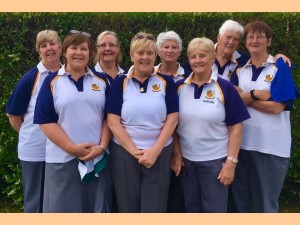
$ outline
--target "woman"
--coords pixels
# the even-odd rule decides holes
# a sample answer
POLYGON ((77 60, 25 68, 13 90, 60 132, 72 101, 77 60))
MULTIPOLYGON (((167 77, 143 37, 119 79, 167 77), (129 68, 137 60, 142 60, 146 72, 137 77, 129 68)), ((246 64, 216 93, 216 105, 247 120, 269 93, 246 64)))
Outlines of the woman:
POLYGON ((106 111, 108 114, 108 125, 114 136, 110 149, 112 158, 113 178, 119 212, 166 212, 167 206, 168 191, 171 171, 169 166, 172 152, 172 134, 177 124, 178 116, 178 98, 172 78, 164 75, 156 75, 154 72, 154 65, 157 54, 157 49, 155 43, 155 39, 152 35, 140 32, 133 37, 130 47, 130 53, 133 64, 127 75, 116 78, 111 88, 106 106, 106 111))
POLYGON ((44 179, 45 158, 46 138, 42 131, 40 130, 38 125, 33 124, 33 120, 34 110, 38 93, 44 80, 51 71, 57 71, 60 67, 61 43, 60 39, 56 31, 50 30, 43 30, 37 34, 36 43, 36 48, 41 60, 38 64, 22 76, 15 88, 8 102, 6 110, 11 125, 15 131, 19 133, 18 154, 22 170, 22 178, 24 201, 24 212, 29 213, 33 213, 42 212, 43 199, 44 179))
POLYGON ((105 152, 110 138, 106 120, 104 118, 104 110, 107 88, 107 83, 104 75, 94 75, 87 65, 93 54, 93 44, 89 33, 73 30, 71 30, 64 40, 62 51, 64 57, 65 63, 59 71, 48 76, 45 80, 37 100, 34 119, 34 123, 38 124, 47 137, 46 156, 44 212, 110 212, 112 183, 111 182, 109 164, 105 167, 107 163, 107 157, 105 152), (102 167, 103 171, 98 170, 98 166, 102 167))
MULTIPOLYGON (((231 20, 226 20, 222 25, 219 30, 217 37, 217 42, 215 45, 215 51, 216 57, 215 62, 213 66, 213 71, 218 74, 218 76, 226 80, 230 80, 233 73, 234 74, 237 68, 244 66, 247 62, 249 60, 250 56, 242 51, 238 50, 239 45, 243 38, 244 34, 244 30, 243 26, 239 23, 235 21, 231 20)), ((281 57, 291 66, 291 63, 288 57, 282 54, 276 54, 274 58, 276 62, 276 60, 281 57)), ((186 63, 182 66, 186 69, 190 69, 190 66, 187 60, 186 63)))
MULTIPOLYGON (((155 72, 171 76, 175 82, 182 79, 187 77, 191 72, 188 70, 182 68, 178 61, 182 48, 182 41, 180 37, 176 32, 173 31, 163 32, 158 35, 156 43, 158 50, 158 54, 162 62, 155 67, 155 72)), ((168 212, 185 212, 184 207, 184 201, 180 174, 172 173, 171 177, 169 194, 168 201, 168 212)), ((172 161, 176 161, 178 157, 175 151, 172 155, 172 161)))
POLYGON ((264 22, 256 21, 246 25, 245 29, 246 41, 246 46, 251 56, 251 58, 245 66, 237 70, 237 76, 233 76, 233 83, 238 86, 243 100, 252 118, 243 122, 243 135, 240 154, 240 162, 237 168, 236 179, 232 186, 232 194, 233 206, 237 212, 249 212, 250 208, 252 212, 279 212, 278 200, 289 164, 291 144, 290 110, 297 95, 296 89, 292 79, 290 71, 287 65, 280 59, 275 63, 274 58, 268 54, 268 49, 271 44, 272 38, 272 32, 270 27, 264 22))
POLYGON ((183 68, 181 66, 178 62, 178 59, 180 55, 182 48, 182 41, 178 34, 173 31, 169 31, 167 32, 163 32, 158 35, 156 44, 158 49, 158 55, 160 56, 161 62, 161 63, 156 66, 155 67, 155 71, 163 74, 172 76, 172 77, 174 81, 175 82, 186 77, 186 76, 190 74, 190 71, 183 68))
MULTIPOLYGON (((212 68, 215 58, 214 45, 212 41, 204 37, 193 39, 189 44, 187 50, 188 59, 193 72, 186 80, 181 80, 177 82, 179 99, 179 122, 177 130, 178 138, 175 138, 175 151, 182 153, 185 169, 183 179, 183 187, 185 203, 185 208, 187 212, 226 212, 227 207, 228 185, 233 182, 241 138, 242 125, 242 121, 250 117, 238 93, 230 82, 218 77, 217 73, 212 73, 212 68)), ((180 173, 181 167, 173 163, 173 170, 180 173)))
POLYGON ((101 33, 98 35, 96 44, 97 48, 97 53, 94 60, 96 64, 94 68, 91 70, 95 73, 105 73, 105 74, 110 85, 115 78, 121 74, 123 74, 127 71, 125 69, 120 67, 119 65, 121 64, 122 60, 122 54, 120 48, 120 42, 115 32, 109 31, 105 31, 101 33))

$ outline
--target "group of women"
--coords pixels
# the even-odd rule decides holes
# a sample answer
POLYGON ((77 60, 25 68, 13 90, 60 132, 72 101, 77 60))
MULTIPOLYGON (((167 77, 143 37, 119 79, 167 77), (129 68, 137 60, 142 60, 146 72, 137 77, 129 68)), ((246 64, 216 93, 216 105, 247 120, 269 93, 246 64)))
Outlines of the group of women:
POLYGON ((119 41, 115 32, 105 31, 98 36, 96 44, 97 52, 92 69, 88 67, 93 58, 94 44, 89 33, 72 29, 62 43, 56 32, 51 30, 41 31, 37 36, 36 47, 41 59, 40 63, 28 72, 20 79, 7 104, 7 114, 12 126, 19 134, 19 156, 22 168, 25 212, 112 212, 113 207, 119 212, 226 212, 230 183, 234 212, 248 212, 250 208, 257 212, 278 212, 278 200, 288 165, 290 154, 290 138, 289 112, 298 94, 288 66, 281 58, 276 62, 267 52, 273 36, 268 25, 257 21, 246 25, 246 45, 251 57, 238 53, 237 48, 244 34, 244 28, 237 22, 228 19, 220 28, 217 45, 205 37, 192 39, 187 47, 188 69, 184 69, 178 62, 182 47, 182 42, 178 34, 173 31, 160 33, 156 39, 152 34, 139 32, 131 39, 130 56, 133 64, 128 71, 120 66, 122 57, 119 41), (156 56, 160 55, 161 63, 155 66, 156 56), (61 53, 65 64, 60 64, 61 53), (288 88, 283 79, 290 81, 288 88), (284 140, 275 137, 285 135, 284 140), (284 95, 279 91, 285 87, 284 95), (274 139, 281 141, 275 144, 274 139), (239 157, 240 145, 242 149, 239 157))

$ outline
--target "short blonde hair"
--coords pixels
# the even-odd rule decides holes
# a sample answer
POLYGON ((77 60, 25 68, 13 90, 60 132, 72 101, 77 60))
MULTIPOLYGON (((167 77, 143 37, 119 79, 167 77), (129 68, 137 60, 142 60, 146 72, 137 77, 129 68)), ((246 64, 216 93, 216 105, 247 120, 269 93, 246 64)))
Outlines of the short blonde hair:
POLYGON ((203 38, 195 38, 191 40, 187 48, 187 55, 189 59, 191 54, 191 53, 196 50, 200 50, 205 52, 212 56, 213 57, 215 57, 215 50, 213 41, 205 37, 201 37, 203 38))
POLYGON ((143 49, 147 47, 150 47, 154 50, 156 57, 158 53, 157 47, 155 41, 156 41, 154 36, 151 34, 150 34, 143 32, 139 32, 132 38, 130 46, 130 55, 132 55, 135 50, 139 49, 143 49))
POLYGON ((61 49, 62 47, 62 43, 60 38, 57 32, 53 30, 43 30, 38 33, 36 39, 36 50, 39 54, 40 52, 39 50, 41 45, 46 42, 50 42, 54 40, 56 40, 61 49))
MULTIPOLYGON (((97 38, 96 45, 97 46, 100 41, 101 41, 103 37, 107 35, 111 35, 114 36, 117 46, 119 50, 116 60, 116 64, 119 65, 123 62, 122 61, 123 58, 121 50, 120 45, 121 44, 118 38, 116 33, 112 31, 104 31, 100 33, 97 38)), ((95 63, 99 62, 99 55, 98 53, 95 55, 94 62, 95 63)))

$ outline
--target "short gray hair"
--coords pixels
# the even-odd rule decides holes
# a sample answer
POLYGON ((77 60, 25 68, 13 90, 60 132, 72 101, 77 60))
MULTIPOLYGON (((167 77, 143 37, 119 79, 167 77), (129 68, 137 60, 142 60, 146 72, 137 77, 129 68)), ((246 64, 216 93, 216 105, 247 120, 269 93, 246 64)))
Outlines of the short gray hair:
POLYGON ((239 33, 240 34, 240 38, 242 38, 244 35, 244 27, 239 23, 235 21, 231 20, 226 20, 222 25, 219 30, 219 35, 222 36, 226 31, 233 30, 239 33))
POLYGON ((168 32, 163 32, 158 35, 156 43, 159 53, 161 51, 161 47, 165 41, 169 40, 173 40, 177 42, 180 52, 182 49, 182 41, 180 37, 176 32, 172 31, 166 31, 168 32))

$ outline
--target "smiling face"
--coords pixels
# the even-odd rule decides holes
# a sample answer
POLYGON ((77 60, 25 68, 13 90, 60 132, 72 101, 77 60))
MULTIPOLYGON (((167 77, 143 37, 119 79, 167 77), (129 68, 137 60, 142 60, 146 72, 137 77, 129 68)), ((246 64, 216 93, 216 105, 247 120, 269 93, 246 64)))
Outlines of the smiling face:
POLYGON ((111 34, 106 34, 97 44, 97 53, 99 56, 99 61, 107 62, 111 62, 112 61, 116 63, 118 54, 120 50, 115 37, 111 34))
POLYGON ((135 49, 131 54, 131 59, 133 63, 134 67, 134 72, 135 76, 146 77, 151 75, 153 71, 154 65, 156 58, 156 54, 155 50, 152 46, 148 45, 146 45, 146 46, 135 49))
POLYGON ((199 48, 192 51, 191 52, 189 58, 189 62, 191 66, 192 71, 194 72, 195 76, 206 76, 210 75, 213 63, 214 63, 214 56, 208 52, 203 50, 199 48))
POLYGON ((68 47, 64 56, 66 60, 67 64, 66 70, 69 71, 85 71, 85 67, 86 67, 89 61, 90 51, 89 52, 89 47, 87 41, 77 45, 72 45, 72 44, 68 47))
POLYGON ((166 40, 161 46, 161 51, 160 49, 159 55, 161 59, 162 62, 177 62, 180 55, 180 49, 178 43, 174 40, 166 40))
POLYGON ((61 53, 61 47, 58 43, 57 40, 53 39, 52 41, 47 41, 42 43, 39 47, 38 51, 41 58, 42 63, 46 66, 47 65, 55 64, 55 63, 59 62, 61 53))
POLYGON ((227 30, 229 31, 225 31, 223 35, 218 35, 217 40, 218 44, 217 49, 217 54, 219 54, 226 55, 229 59, 237 49, 239 45, 241 38, 240 32, 232 30, 227 30))
POLYGON ((255 55, 260 54, 267 53, 268 47, 270 46, 271 42, 271 38, 267 38, 265 33, 256 31, 254 32, 250 31, 247 33, 246 40, 246 46, 250 54, 251 55, 255 55))

